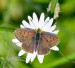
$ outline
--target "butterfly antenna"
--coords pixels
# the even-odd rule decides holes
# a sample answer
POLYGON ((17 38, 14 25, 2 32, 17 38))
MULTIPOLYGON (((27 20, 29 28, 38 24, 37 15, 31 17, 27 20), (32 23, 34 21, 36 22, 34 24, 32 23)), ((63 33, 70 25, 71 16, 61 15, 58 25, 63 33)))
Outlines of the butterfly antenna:
POLYGON ((75 61, 74 61, 71 59, 70 59, 67 57, 59 50, 59 53, 66 59, 73 63, 75 63, 75 61))

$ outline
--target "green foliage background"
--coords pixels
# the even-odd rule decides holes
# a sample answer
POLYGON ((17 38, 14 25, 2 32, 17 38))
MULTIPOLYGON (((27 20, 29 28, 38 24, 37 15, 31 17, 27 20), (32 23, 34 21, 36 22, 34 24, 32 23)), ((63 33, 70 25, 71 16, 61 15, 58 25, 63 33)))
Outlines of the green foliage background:
POLYGON ((61 8, 60 12, 59 17, 56 21, 57 21, 57 28, 55 28, 60 30, 60 31, 58 35, 60 38, 60 44, 58 46, 59 48, 65 56, 66 57, 63 56, 58 52, 54 51, 51 51, 51 53, 49 55, 45 56, 43 64, 40 64, 37 59, 37 57, 34 61, 34 62, 26 64, 25 61, 26 54, 21 57, 19 57, 17 56, 19 51, 20 51, 20 48, 13 43, 12 44, 12 40, 14 37, 13 31, 18 28, 19 28, 20 24, 21 24, 22 20, 26 20, 28 22, 27 16, 29 15, 32 16, 32 13, 35 12, 38 16, 39 17, 42 12, 44 12, 46 16, 47 12, 47 8, 50 1, 51 0, 0 0, 0 68, 74 68, 75 66, 75 64, 73 63, 69 60, 64 57, 70 58, 70 59, 74 61, 75 59, 75 0, 59 0, 60 8, 61 8))

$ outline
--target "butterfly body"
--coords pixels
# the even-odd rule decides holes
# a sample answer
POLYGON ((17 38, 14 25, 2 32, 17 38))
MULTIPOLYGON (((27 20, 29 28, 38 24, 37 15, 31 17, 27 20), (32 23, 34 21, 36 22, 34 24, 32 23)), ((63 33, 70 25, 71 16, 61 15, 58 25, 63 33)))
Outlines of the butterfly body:
POLYGON ((36 41, 35 42, 37 46, 40 39, 40 29, 38 29, 36 33, 35 38, 36 41))
POLYGON ((50 48, 56 45, 58 45, 59 41, 59 38, 55 35, 51 33, 45 32, 41 32, 41 30, 39 29, 36 31, 32 29, 26 28, 22 29, 17 29, 14 33, 16 37, 22 44, 22 46, 23 50, 24 50, 29 53, 33 53, 35 50, 39 55, 48 54, 50 52, 50 48))

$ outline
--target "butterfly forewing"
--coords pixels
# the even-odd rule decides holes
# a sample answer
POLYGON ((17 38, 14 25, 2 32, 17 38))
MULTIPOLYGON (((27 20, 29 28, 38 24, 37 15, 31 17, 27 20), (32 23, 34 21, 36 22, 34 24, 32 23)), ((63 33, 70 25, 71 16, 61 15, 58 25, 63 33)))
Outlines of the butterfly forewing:
POLYGON ((28 28, 24 29, 17 29, 14 33, 16 37, 22 44, 22 48, 27 52, 32 53, 34 50, 34 41, 35 31, 31 29, 26 29, 28 28))
POLYGON ((58 37, 54 34, 46 32, 42 32, 44 33, 41 33, 41 37, 44 44, 48 44, 44 46, 49 46, 50 48, 59 44, 59 40, 60 41, 58 37))

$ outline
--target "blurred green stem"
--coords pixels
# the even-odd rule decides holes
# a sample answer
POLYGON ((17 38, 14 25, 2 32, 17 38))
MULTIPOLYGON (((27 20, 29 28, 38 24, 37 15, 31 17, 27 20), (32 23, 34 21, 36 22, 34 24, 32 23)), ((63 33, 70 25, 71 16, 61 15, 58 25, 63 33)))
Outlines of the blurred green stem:
POLYGON ((51 0, 51 8, 50 12, 51 10, 51 14, 53 14, 55 10, 56 5, 58 1, 59 0, 51 0))
POLYGON ((75 53, 71 54, 70 55, 66 56, 65 57, 63 56, 64 57, 53 61, 54 61, 47 65, 49 67, 54 67, 66 63, 69 61, 70 62, 73 63, 73 62, 71 62, 71 59, 75 59, 75 53), (69 58, 67 59, 67 58, 69 58), (70 58, 72 58, 70 59, 70 58), (70 59, 70 60, 69 59, 70 59))

